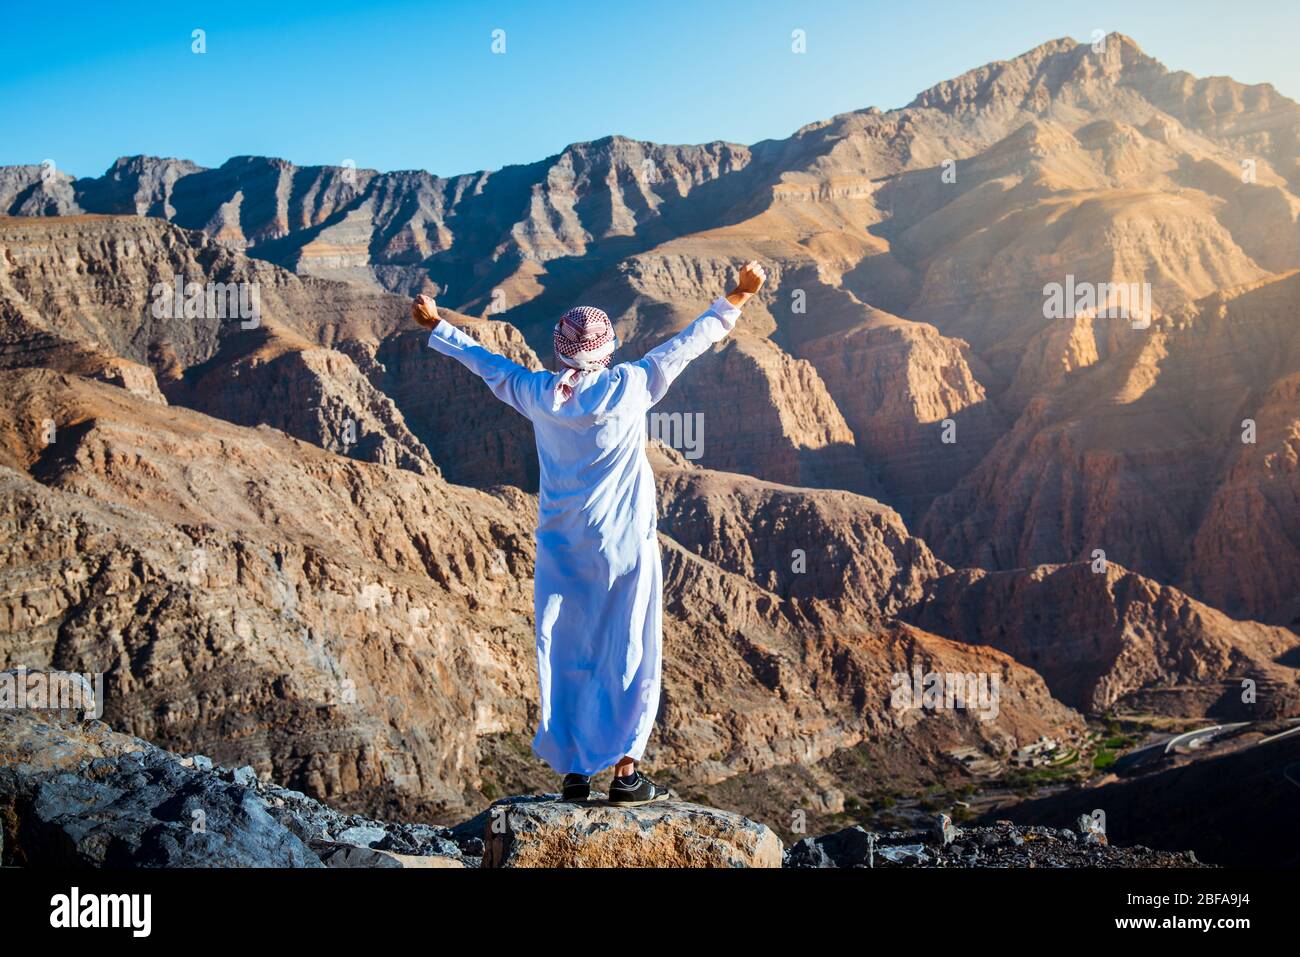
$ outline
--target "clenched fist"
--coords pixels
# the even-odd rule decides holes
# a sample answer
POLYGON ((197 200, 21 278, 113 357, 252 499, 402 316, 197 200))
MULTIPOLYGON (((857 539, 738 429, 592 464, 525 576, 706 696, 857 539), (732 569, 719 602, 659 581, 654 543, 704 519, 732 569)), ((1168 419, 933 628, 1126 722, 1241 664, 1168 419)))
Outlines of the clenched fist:
POLYGON ((426 295, 420 294, 415 297, 412 303, 411 310, 413 320, 423 328, 431 330, 438 324, 439 320, 436 304, 433 298, 426 295))
POLYGON ((734 305, 740 306, 761 288, 766 279, 766 274, 762 266, 754 259, 742 266, 736 287, 725 298, 734 305))
POLYGON ((743 292, 751 295, 757 292, 765 282, 766 277, 765 270, 755 259, 746 263, 741 269, 736 287, 737 291, 743 292))

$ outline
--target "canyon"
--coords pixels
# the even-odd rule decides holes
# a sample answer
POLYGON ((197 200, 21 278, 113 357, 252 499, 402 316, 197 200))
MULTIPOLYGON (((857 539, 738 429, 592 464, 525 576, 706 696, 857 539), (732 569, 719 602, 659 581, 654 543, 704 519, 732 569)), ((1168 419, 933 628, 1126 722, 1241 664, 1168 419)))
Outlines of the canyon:
POLYGON ((450 824, 504 792, 545 788, 526 744, 536 719, 531 582, 538 465, 530 426, 463 369, 428 352, 406 309, 411 293, 435 294, 445 317, 494 351, 540 370, 556 314, 577 302, 603 307, 632 359, 693 319, 751 257, 766 263, 770 280, 732 335, 691 367, 655 411, 702 422, 699 454, 653 442, 665 584, 665 694, 648 762, 750 814, 737 778, 772 780, 776 803, 835 818, 847 797, 834 769, 845 754, 934 773, 965 748, 1000 758, 1043 736, 1081 743, 1090 718, 1117 710, 1239 720, 1300 714, 1300 108, 1271 88, 1171 72, 1118 33, 1101 47, 1060 39, 930 88, 903 109, 848 112, 765 143, 667 146, 608 136, 532 164, 448 178, 238 157, 213 170, 182 160, 126 156, 101 177, 80 179, 37 166, 0 167, 0 666, 105 673, 109 725, 177 752, 200 750, 348 810, 450 824), (998 715, 891 708, 891 677, 921 671, 999 676, 998 715), (260 317, 157 315, 157 288, 179 276, 203 286, 257 286, 260 317), (1100 309, 1049 319, 1044 289, 1068 281, 1148 285, 1150 314, 1116 319, 1100 309))

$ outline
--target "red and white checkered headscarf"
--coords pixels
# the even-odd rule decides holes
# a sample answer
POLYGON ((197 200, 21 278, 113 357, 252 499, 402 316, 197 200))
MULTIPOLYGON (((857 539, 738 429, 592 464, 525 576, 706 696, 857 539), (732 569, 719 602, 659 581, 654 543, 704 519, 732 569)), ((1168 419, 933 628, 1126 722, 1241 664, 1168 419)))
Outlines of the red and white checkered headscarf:
POLYGON ((554 330, 553 341, 557 370, 564 369, 556 385, 553 408, 557 409, 573 394, 573 387, 582 375, 608 367, 617 344, 611 320, 603 310, 588 306, 579 306, 569 310, 561 317, 554 330))

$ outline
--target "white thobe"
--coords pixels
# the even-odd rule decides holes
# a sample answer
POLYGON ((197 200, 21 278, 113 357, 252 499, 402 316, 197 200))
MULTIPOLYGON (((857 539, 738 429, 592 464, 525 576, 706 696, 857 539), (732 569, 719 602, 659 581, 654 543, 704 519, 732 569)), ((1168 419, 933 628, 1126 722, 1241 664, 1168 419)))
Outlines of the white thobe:
POLYGON ((484 380, 493 393, 533 423, 540 470, 535 582, 535 631, 541 717, 532 750, 559 773, 595 774, 626 756, 641 759, 658 709, 661 680, 662 584, 654 477, 646 455, 647 414, 689 362, 726 336, 738 318, 740 309, 720 298, 688 327, 638 360, 581 376, 568 400, 554 408, 556 373, 529 370, 486 349, 447 321, 437 323, 428 346, 456 359, 484 380))

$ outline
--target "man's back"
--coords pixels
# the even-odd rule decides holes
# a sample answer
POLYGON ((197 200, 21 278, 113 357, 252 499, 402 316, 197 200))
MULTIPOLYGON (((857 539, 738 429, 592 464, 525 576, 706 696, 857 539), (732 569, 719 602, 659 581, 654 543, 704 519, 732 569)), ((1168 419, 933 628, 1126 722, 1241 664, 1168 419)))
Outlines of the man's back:
MULTIPOLYGON (((655 533, 654 477, 645 454, 646 416, 651 400, 645 370, 637 364, 624 363, 583 377, 571 396, 556 409, 543 402, 534 407, 533 420, 540 469, 538 539, 554 547, 596 546, 615 574, 633 560, 640 543, 655 533)), ((535 373, 543 395, 554 388, 553 373, 535 373)))

